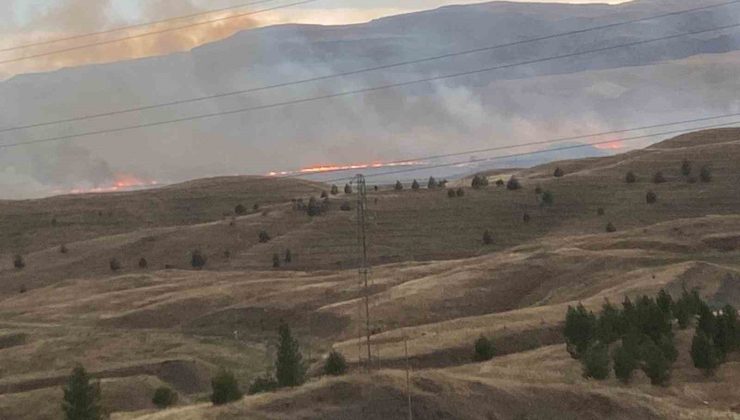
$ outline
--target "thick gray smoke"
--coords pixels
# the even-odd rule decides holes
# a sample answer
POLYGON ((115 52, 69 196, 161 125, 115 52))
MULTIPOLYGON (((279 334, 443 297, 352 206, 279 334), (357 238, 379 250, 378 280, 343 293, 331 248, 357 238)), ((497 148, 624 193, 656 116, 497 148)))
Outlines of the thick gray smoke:
MULTIPOLYGON (((5 149, 0 159, 0 196, 34 195, 87 186, 103 186, 123 175, 168 182, 213 175, 255 174, 314 165, 381 161, 495 146, 514 145, 536 140, 740 111, 738 68, 740 43, 734 32, 721 32, 573 59, 554 61, 394 89, 139 130, 84 137, 67 142, 81 161, 72 161, 52 145, 5 149), (53 169, 41 170, 37 162, 45 162, 53 169), (18 187, 19 179, 26 179, 28 188, 18 187)), ((144 60, 78 68, 48 74, 21 76, 0 84, 0 126, 48 120, 255 87, 560 32, 675 10, 675 2, 644 1, 618 6, 531 5, 502 3, 450 8, 375 21, 368 24, 342 27, 282 26, 248 31, 192 51, 144 60)), ((0 142, 49 137, 269 104, 527 60, 646 39, 692 29, 697 30, 737 20, 740 14, 732 8, 653 22, 479 54, 263 92, 71 124, 0 134, 0 142)), ((623 147, 644 146, 648 142, 632 142, 623 147)), ((510 163, 528 164, 527 159, 510 163)))

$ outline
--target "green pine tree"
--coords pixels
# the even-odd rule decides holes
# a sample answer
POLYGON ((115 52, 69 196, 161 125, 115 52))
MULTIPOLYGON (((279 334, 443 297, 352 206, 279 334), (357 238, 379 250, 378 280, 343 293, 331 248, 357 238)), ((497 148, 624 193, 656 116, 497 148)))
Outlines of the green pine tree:
POLYGON ((305 369, 297 340, 292 335, 289 326, 285 323, 281 323, 279 330, 279 344, 276 365, 276 379, 280 387, 292 387, 300 385, 305 381, 305 369))
POLYGON ((76 366, 67 381, 67 385, 63 388, 64 396, 62 406, 66 420, 95 420, 102 419, 103 415, 100 403, 100 388, 99 383, 91 383, 90 378, 85 369, 81 366, 76 366))

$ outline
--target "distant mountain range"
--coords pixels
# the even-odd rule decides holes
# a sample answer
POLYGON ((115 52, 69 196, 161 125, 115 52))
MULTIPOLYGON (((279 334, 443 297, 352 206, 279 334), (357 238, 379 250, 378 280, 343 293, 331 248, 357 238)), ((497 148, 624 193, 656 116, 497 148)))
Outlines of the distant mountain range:
MULTIPOLYGON (((316 165, 403 159, 631 127, 740 110, 740 77, 740 37, 736 28, 560 60, 547 61, 401 88, 146 129, 91 136, 72 141, 3 150, 0 156, 0 199, 40 195, 67 188, 106 187, 122 173, 164 183, 217 174, 257 174, 316 165)), ((716 3, 707 1, 640 0, 616 6, 496 2, 443 8, 380 19, 365 24, 337 26, 283 25, 247 31, 186 53, 15 77, 0 84, 0 128, 245 89, 453 52, 513 42, 716 3)), ((0 134, 0 143, 16 142, 223 111, 544 58, 732 24, 740 20, 740 5, 723 7, 442 60, 285 88, 70 124, 0 134)), ((585 156, 575 148, 572 153, 538 156, 525 164, 541 163, 543 159, 585 156)), ((645 141, 624 146, 645 146, 645 141)))

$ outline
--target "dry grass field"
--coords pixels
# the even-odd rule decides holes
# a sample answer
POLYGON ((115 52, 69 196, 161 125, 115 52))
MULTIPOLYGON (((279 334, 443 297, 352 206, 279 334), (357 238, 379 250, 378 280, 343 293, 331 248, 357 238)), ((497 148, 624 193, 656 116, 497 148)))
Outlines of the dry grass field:
POLYGON ((358 369, 358 310, 363 291, 358 284, 354 211, 341 211, 341 202, 356 200, 354 195, 331 196, 327 210, 317 218, 295 209, 291 200, 317 196, 330 186, 301 180, 250 177, 216 178, 140 192, 55 197, 41 200, 0 202, 0 419, 54 419, 60 416, 61 385, 74 364, 81 363, 101 381, 104 405, 115 419, 311 419, 404 418, 407 409, 405 340, 408 345, 414 418, 430 419, 740 418, 740 356, 735 354, 710 378, 693 367, 688 352, 692 335, 682 331, 677 337, 679 355, 668 387, 654 387, 640 375, 632 385, 583 379, 579 365, 565 350, 561 328, 567 306, 581 302, 590 308, 663 288, 677 296, 683 287, 696 288, 710 303, 740 305, 740 129, 720 129, 680 136, 644 149, 609 157, 560 162, 514 172, 523 187, 515 192, 495 185, 498 173, 488 174, 492 185, 479 190, 466 188, 464 197, 448 198, 446 190, 395 191, 387 185, 369 193, 371 282, 370 302, 374 372, 369 376, 358 369), (217 408, 208 403, 211 376, 220 366, 233 370, 243 385, 270 368, 275 357, 276 328, 282 319, 292 326, 315 373, 331 347, 346 355, 353 373, 333 380, 316 376, 300 388, 251 397, 217 408), (151 402, 152 390, 166 382, 181 395, 179 407, 157 412, 151 402), (482 334, 490 337, 498 354, 490 362, 472 363, 472 343, 482 334), (203 270, 190 267, 190 253, 198 248, 209 258, 203 270), (272 255, 291 249, 293 262, 272 269, 272 255), (536 188, 553 193, 553 205, 540 204, 536 188), (711 183, 695 179, 704 165, 711 167, 711 183), (692 161, 693 173, 687 178, 679 172, 684 158, 692 161), (25 269, 13 269, 13 255, 24 255, 25 269), (653 184, 654 172, 661 170, 668 182, 653 184), (250 210, 236 217, 234 207, 241 202, 250 210), (483 231, 490 230, 494 243, 483 245, 483 231), (655 191, 658 202, 646 204, 646 192, 655 191), (638 175, 635 184, 623 180, 629 170, 638 175), (262 229, 273 238, 265 244, 258 240, 262 229), (109 267, 111 257, 121 262, 115 273, 109 267), (557 166, 566 173, 561 178, 551 176, 557 166), (137 265, 142 256, 149 263, 145 269, 137 265), (606 233, 606 224, 612 223, 617 232, 606 233))

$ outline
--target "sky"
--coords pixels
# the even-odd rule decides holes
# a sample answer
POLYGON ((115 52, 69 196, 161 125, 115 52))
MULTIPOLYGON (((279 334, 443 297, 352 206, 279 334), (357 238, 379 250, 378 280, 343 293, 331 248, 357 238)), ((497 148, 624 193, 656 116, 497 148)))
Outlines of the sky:
MULTIPOLYGON (((189 50, 200 45, 227 37, 241 30, 283 23, 304 23, 329 25, 365 22, 379 17, 428 9, 454 4, 482 3, 477 0, 319 0, 310 4, 298 5, 172 32, 84 49, 76 49, 59 54, 44 55, 52 51, 74 48, 83 44, 101 42, 139 34, 143 31, 158 31, 174 24, 181 25, 190 21, 171 23, 106 35, 7 51, 0 51, 0 80, 19 74, 48 71, 66 67, 131 59, 189 50), (34 56, 28 59, 20 58, 34 56)), ((3 0, 9 3, 6 14, 0 17, 0 50, 22 45, 153 21, 252 3, 256 0, 3 0)), ((227 12, 217 13, 200 19, 213 19, 296 3, 301 0, 273 0, 227 12)), ((573 3, 594 2, 587 0, 540 0, 546 2, 573 3)), ((603 2, 619 3, 624 0, 604 0, 603 2)))

